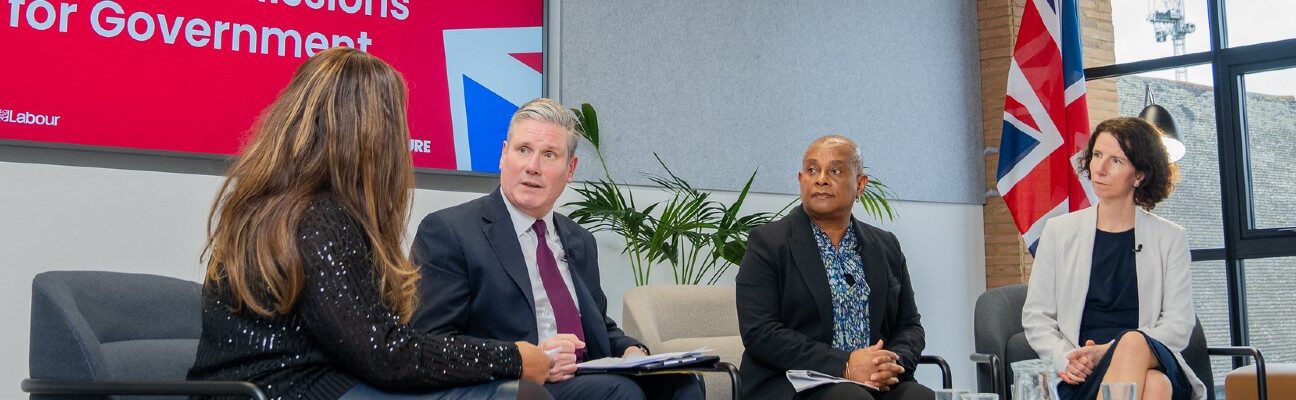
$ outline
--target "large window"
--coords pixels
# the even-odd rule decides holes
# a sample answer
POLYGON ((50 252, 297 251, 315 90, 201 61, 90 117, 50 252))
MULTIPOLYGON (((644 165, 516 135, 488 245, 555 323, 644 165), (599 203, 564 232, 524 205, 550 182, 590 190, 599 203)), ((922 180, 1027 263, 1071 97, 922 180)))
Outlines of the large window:
MULTIPOLYGON (((1091 121, 1139 114, 1150 98, 1171 112, 1188 153, 1178 162, 1182 178, 1173 195, 1153 211, 1187 228, 1193 255, 1192 272, 1195 307, 1211 345, 1251 345, 1259 348, 1270 362, 1296 362, 1296 309, 1290 306, 1291 293, 1296 290, 1296 144, 1296 24, 1296 3, 1255 0, 1153 0, 1147 1, 1099 0, 1095 9, 1083 13, 1086 51, 1105 54, 1087 54, 1091 121)), ((1222 396, 1223 376, 1242 360, 1213 360, 1218 395, 1222 396)))
POLYGON ((1225 3, 1228 25, 1228 46, 1241 46, 1285 39, 1296 38, 1296 24, 1291 23, 1296 20, 1296 2, 1277 0, 1229 0, 1225 3))
POLYGON ((1296 307, 1291 306, 1292 294, 1296 289, 1296 257, 1280 257, 1274 258, 1249 259, 1242 261, 1245 273, 1246 298, 1248 317, 1246 321, 1249 344, 1262 350, 1268 362, 1289 362, 1296 361, 1296 325, 1296 307))
POLYGON ((1296 141, 1291 136, 1296 133, 1296 84, 1296 68, 1242 74, 1241 83, 1247 94, 1242 100, 1246 162, 1251 167, 1248 182, 1248 200, 1251 207, 1249 229, 1287 228, 1296 227, 1296 190, 1292 189, 1293 179, 1296 175, 1296 163, 1292 162, 1296 155, 1296 141))
MULTIPOLYGON (((1229 334, 1230 325, 1228 295, 1225 262, 1221 260, 1196 261, 1191 264, 1191 282, 1193 290, 1193 300, 1196 314, 1203 327, 1208 344, 1228 344, 1231 340, 1229 334)), ((1233 361, 1223 357, 1213 357, 1211 361, 1215 384, 1221 387, 1226 373, 1233 369, 1233 361)))

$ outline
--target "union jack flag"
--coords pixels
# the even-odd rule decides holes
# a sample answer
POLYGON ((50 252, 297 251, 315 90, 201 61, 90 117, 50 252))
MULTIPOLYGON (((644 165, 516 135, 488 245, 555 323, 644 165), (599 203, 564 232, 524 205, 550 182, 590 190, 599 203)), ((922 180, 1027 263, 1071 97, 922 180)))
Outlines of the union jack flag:
POLYGON ((1029 0, 1025 7, 1008 75, 1003 128, 997 172, 997 189, 1004 199, 1020 233, 1033 255, 1045 221, 1050 217, 1085 208, 1096 201, 1090 181, 1077 175, 1076 167, 1090 135, 1088 121, 1078 16, 1076 0, 1029 0))

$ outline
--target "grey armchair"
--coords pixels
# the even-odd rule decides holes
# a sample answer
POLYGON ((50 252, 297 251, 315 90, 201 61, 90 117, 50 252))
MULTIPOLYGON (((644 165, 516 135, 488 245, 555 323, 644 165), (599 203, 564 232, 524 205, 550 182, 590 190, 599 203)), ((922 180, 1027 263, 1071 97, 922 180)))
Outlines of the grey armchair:
MULTIPOLYGON (((1012 375, 1011 362, 1038 358, 1037 354, 1030 346, 1025 337, 1021 319, 1022 311, 1028 286, 1020 284, 990 289, 978 297, 974 312, 975 353, 971 357, 977 368, 978 391, 998 393, 1001 399, 1007 400, 1011 397, 1009 391, 1012 375)), ((1197 321, 1185 350, 1181 353, 1185 361, 1207 388, 1207 400, 1215 400, 1213 376, 1209 356, 1251 357, 1256 364, 1259 371, 1264 371, 1264 360, 1262 354, 1254 347, 1207 347, 1201 324, 1197 321)), ((1258 382, 1259 399, 1267 400, 1267 385, 1262 377, 1258 382)))
POLYGON ((1021 321, 1021 316, 1026 294, 1026 285, 1011 285, 988 290, 979 297, 975 305, 974 316, 975 353, 971 357, 976 364, 978 391, 999 393, 1002 399, 1008 399, 1007 389, 1013 375, 1010 366, 1011 362, 1039 358, 1026 340, 1021 321))
POLYGON ((199 336, 201 332, 200 285, 189 281, 152 275, 91 271, 53 271, 39 274, 33 279, 29 371, 31 378, 23 381, 20 387, 34 399, 105 398, 109 396, 173 396, 184 399, 191 395, 239 396, 264 400, 265 396, 259 388, 248 382, 187 382, 184 377, 194 360, 199 336))

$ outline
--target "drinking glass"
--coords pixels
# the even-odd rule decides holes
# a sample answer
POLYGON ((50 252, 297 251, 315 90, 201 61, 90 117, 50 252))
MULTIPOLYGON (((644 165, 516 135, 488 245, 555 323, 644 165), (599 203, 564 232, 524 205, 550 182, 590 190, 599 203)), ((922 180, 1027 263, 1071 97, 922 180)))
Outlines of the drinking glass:
POLYGON ((935 400, 961 400, 961 394, 968 393, 970 392, 968 390, 958 389, 936 389, 932 391, 935 393, 935 400))
POLYGON ((1101 391, 1102 399, 1107 400, 1135 400, 1136 392, 1136 383, 1105 383, 1101 385, 1101 391))

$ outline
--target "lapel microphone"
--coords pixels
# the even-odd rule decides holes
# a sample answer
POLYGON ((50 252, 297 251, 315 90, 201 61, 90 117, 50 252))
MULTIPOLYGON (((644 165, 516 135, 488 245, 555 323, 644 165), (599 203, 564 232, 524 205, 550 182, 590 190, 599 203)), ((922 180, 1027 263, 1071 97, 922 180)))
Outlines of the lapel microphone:
POLYGON ((855 278, 852 274, 848 273, 847 272, 844 276, 844 279, 848 286, 854 286, 856 282, 855 278))
POLYGON ((1138 253, 1141 252, 1143 246, 1141 245, 1143 244, 1137 244, 1134 248, 1132 252, 1134 253, 1138 253))

